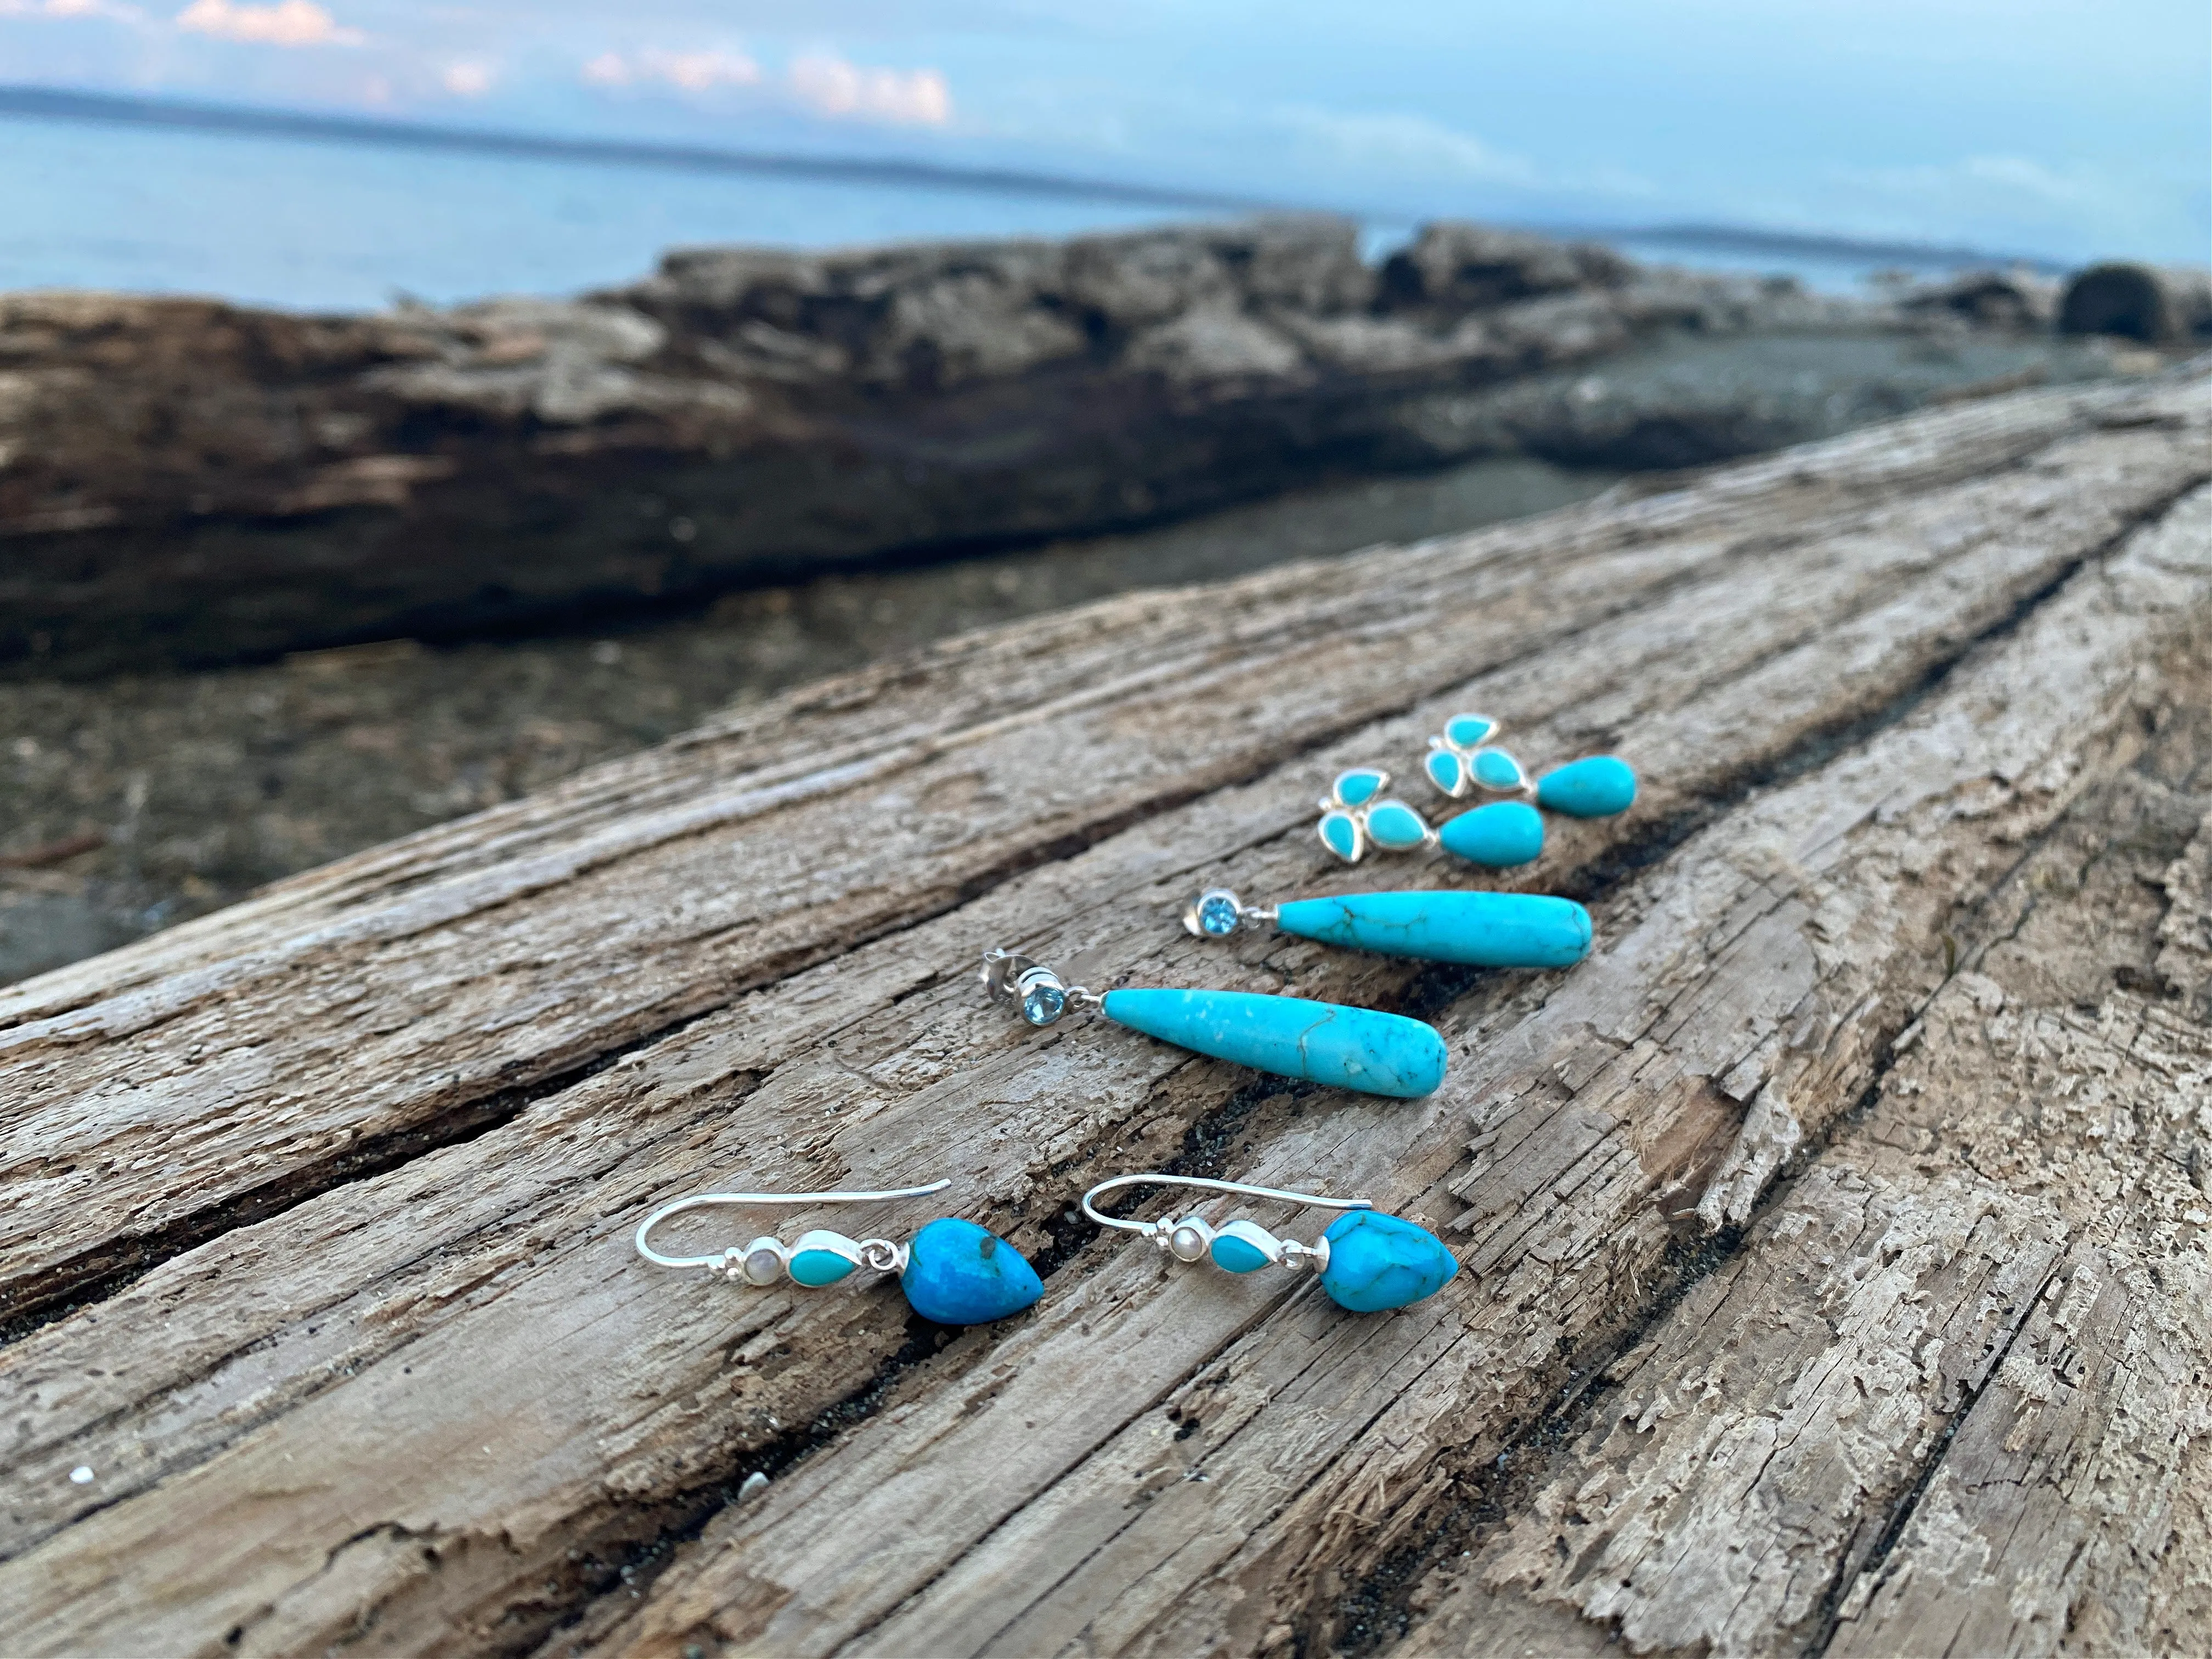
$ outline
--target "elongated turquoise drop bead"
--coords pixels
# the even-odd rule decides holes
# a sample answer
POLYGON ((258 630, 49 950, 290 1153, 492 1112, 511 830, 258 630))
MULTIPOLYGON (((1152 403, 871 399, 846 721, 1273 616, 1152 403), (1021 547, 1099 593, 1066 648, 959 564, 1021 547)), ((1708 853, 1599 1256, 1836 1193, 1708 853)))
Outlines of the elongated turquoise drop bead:
POLYGON ((1564 968, 1585 957, 1592 937, 1589 915, 1580 903, 1549 896, 1492 892, 1413 891, 1359 894, 1289 902, 1278 906, 1276 921, 1281 930, 1323 943, 1389 955, 1486 967, 1564 968))
POLYGON ((1439 842, 1445 850, 1458 857, 1492 868, 1511 867, 1534 861, 1541 853, 1545 836, 1541 813, 1524 801, 1500 801, 1480 806, 1454 817, 1438 827, 1439 842))
POLYGON ((1633 769, 1616 757, 1597 756, 1571 763, 1545 775, 1537 784, 1537 799, 1542 805, 1572 817, 1585 817, 1612 816, 1626 811, 1636 798, 1637 781, 1633 769))
POLYGON ((1343 1216, 1325 1231, 1331 1254, 1320 1279, 1324 1291, 1346 1310, 1364 1313, 1404 1307, 1435 1293, 1455 1274, 1459 1263, 1440 1240, 1417 1224, 1400 1218, 1370 1211, 1357 1211, 1343 1216))
POLYGON ((1426 1024, 1390 1013, 1273 995, 1223 991, 1148 989, 1111 990, 1103 999, 1102 1012, 1109 1018, 1160 1040, 1268 1073, 1392 1097, 1413 1098, 1431 1093, 1443 1081, 1448 1054, 1441 1036, 1426 1024))

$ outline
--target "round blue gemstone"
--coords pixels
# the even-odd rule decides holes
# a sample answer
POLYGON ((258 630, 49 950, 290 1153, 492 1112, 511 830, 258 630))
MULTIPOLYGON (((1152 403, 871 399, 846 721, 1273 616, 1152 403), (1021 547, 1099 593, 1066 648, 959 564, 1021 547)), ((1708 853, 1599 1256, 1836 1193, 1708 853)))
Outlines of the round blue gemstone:
POLYGON ((1032 1024, 1042 1026, 1055 1021, 1066 1009, 1066 995, 1064 990, 1058 986, 1048 982, 1035 985, 1023 996, 1022 1007, 1024 1018, 1032 1024))
POLYGON ((908 1264, 900 1281, 911 1306, 924 1317, 941 1324, 966 1326, 991 1322, 1030 1307, 1042 1297, 1042 1280, 1020 1253, 984 1228, 960 1218, 941 1218, 923 1227, 910 1243, 908 1264))
POLYGON ((1371 1211, 1355 1211, 1342 1217, 1325 1231, 1331 1255, 1321 1278, 1323 1291, 1348 1311, 1365 1313, 1404 1307, 1433 1294, 1456 1273, 1458 1262, 1440 1240, 1411 1221, 1371 1211))
POLYGON ((1201 932, 1211 937, 1225 937, 1234 933, 1239 922, 1239 913, 1236 902, 1224 896, 1217 895, 1203 900, 1198 908, 1198 921, 1201 932))

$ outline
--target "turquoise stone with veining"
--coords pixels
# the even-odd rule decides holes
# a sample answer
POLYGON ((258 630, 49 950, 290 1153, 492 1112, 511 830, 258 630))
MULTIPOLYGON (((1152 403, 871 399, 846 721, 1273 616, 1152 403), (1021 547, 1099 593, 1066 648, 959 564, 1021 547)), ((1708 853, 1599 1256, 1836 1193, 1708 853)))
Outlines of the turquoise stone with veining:
POLYGON ((1463 785, 1464 769, 1460 757, 1448 750, 1437 750, 1430 752, 1424 763, 1432 782, 1447 794, 1456 794, 1463 785))
POLYGON ((1277 907, 1277 925, 1284 931, 1328 944, 1396 956, 1486 967, 1563 968, 1586 956, 1592 936, 1589 914, 1577 902, 1550 896, 1492 892, 1413 891, 1357 894, 1288 902, 1277 907))
POLYGON ((1411 1221, 1372 1211, 1347 1212, 1326 1230, 1330 1260, 1320 1277, 1323 1291, 1349 1311, 1365 1313, 1404 1307, 1435 1293, 1455 1274, 1459 1263, 1439 1239, 1411 1221))
POLYGON ((1108 992, 1101 1006, 1107 1018, 1163 1041, 1265 1073, 1383 1096, 1411 1099, 1431 1093, 1443 1081, 1448 1054, 1442 1038, 1426 1024, 1390 1013, 1273 995, 1212 990, 1121 989, 1108 992))
POLYGON ((1333 811, 1324 815, 1319 827, 1321 837, 1325 846, 1338 856, 1348 861, 1356 860, 1361 849, 1360 833, 1358 824, 1351 814, 1342 811, 1333 811))
POLYGON ((1424 844, 1427 837, 1427 824, 1413 808, 1397 800, 1385 800, 1370 808, 1364 823, 1367 835, 1378 847, 1395 851, 1408 850, 1424 844))
POLYGON ((1343 805, 1355 807, 1363 805, 1377 793, 1387 780, 1384 774, 1372 769, 1356 769, 1340 774, 1333 787, 1334 798, 1343 805))
POLYGON ((1635 799, 1638 781, 1631 766, 1615 757, 1600 756, 1573 762, 1547 775, 1537 784, 1537 799, 1544 806, 1578 818, 1611 816, 1625 811, 1635 799))
POLYGON ((1031 1266, 1015 1249, 981 1226, 960 1218, 941 1218, 923 1227, 910 1243, 908 1264, 901 1277, 901 1285, 911 1306, 924 1317, 941 1324, 961 1326, 982 1324, 1005 1318, 1036 1303, 1042 1297, 1042 1283, 1031 1266))
POLYGON ((1454 717, 1447 723, 1444 734, 1448 741, 1459 748, 1471 750, 1482 744, 1498 730, 1498 723, 1487 717, 1477 714, 1462 714, 1454 717))
POLYGON ((1542 815, 1526 801, 1496 801, 1452 817, 1438 827, 1440 843, 1447 852, 1475 863, 1496 869, 1530 863, 1540 854, 1545 840, 1542 815))

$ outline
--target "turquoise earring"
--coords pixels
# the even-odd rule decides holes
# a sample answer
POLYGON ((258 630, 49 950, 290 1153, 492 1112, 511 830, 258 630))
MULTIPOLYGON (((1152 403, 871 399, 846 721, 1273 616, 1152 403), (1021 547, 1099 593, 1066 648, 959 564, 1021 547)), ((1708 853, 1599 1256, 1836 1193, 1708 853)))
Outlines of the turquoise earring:
POLYGON ((1238 1275, 1275 1265, 1314 1270, 1326 1295, 1349 1312, 1370 1313, 1405 1307, 1434 1294, 1457 1273, 1459 1262, 1438 1238, 1412 1222, 1376 1212, 1365 1199, 1340 1200, 1205 1178, 1171 1176, 1154 1172, 1114 1177, 1092 1188, 1082 1199, 1083 1212, 1102 1226, 1137 1232, 1180 1262, 1207 1261, 1224 1272, 1238 1275), (1279 1237, 1246 1217, 1214 1226, 1195 1213, 1164 1222, 1127 1220, 1100 1213, 1094 1201, 1107 1193, 1133 1185, 1160 1185, 1246 1195, 1310 1207, 1346 1211, 1311 1245, 1279 1237))
POLYGON ((1389 955, 1490 968, 1559 969, 1571 966, 1587 955, 1593 933, 1589 913, 1579 902, 1549 896, 1480 891, 1419 891, 1369 893, 1290 901, 1270 906, 1246 906, 1231 889, 1213 888, 1201 893, 1183 915, 1184 927, 1194 937, 1226 939, 1248 922, 1271 923, 1283 932, 1328 945, 1389 955))
POLYGON ((921 1187, 869 1192, 840 1191, 801 1194, 719 1193, 691 1196, 662 1206, 646 1218, 635 1234, 635 1249, 647 1261, 667 1268, 702 1268, 731 1281, 766 1288, 786 1279, 806 1289, 827 1288, 863 1268, 879 1273, 896 1273, 910 1306, 925 1318, 945 1325, 965 1326, 994 1322, 1030 1306, 1042 1296, 1042 1279, 1018 1250, 982 1227, 958 1218, 939 1218, 922 1227, 908 1244, 878 1237, 858 1241, 829 1230, 810 1230, 787 1246, 772 1234, 703 1255, 671 1256, 652 1248, 648 1235, 667 1219, 692 1208, 866 1203, 925 1197, 951 1184, 944 1179, 921 1187))
POLYGON ((988 997, 1012 1003, 1031 1025, 1049 1026, 1073 1009, 1096 1009, 1109 1019, 1173 1045, 1274 1075, 1396 1098, 1416 1098, 1432 1093, 1443 1081, 1448 1057, 1444 1042, 1431 1026, 1403 1016, 1284 996, 1227 991, 1154 988, 1116 989, 1098 996, 1083 987, 1067 985, 1054 969, 1017 953, 996 948, 983 956, 982 982, 988 997))

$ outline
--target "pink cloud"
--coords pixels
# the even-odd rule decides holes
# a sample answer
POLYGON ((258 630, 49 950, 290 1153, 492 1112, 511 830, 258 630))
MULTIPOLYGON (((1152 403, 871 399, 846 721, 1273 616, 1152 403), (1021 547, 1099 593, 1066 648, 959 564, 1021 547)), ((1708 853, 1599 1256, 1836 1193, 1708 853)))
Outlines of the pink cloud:
POLYGON ((310 0, 276 0, 276 3, 263 5, 234 3, 234 0, 196 0, 175 18, 177 27, 235 41, 294 48, 322 46, 358 46, 367 39, 362 32, 338 25, 331 14, 310 0))
POLYGON ((830 54, 813 54, 796 61, 789 70, 788 82, 793 94, 817 113, 833 118, 869 119, 899 125, 942 125, 951 121, 952 111, 949 87, 944 76, 933 68, 907 71, 860 67, 830 54))

